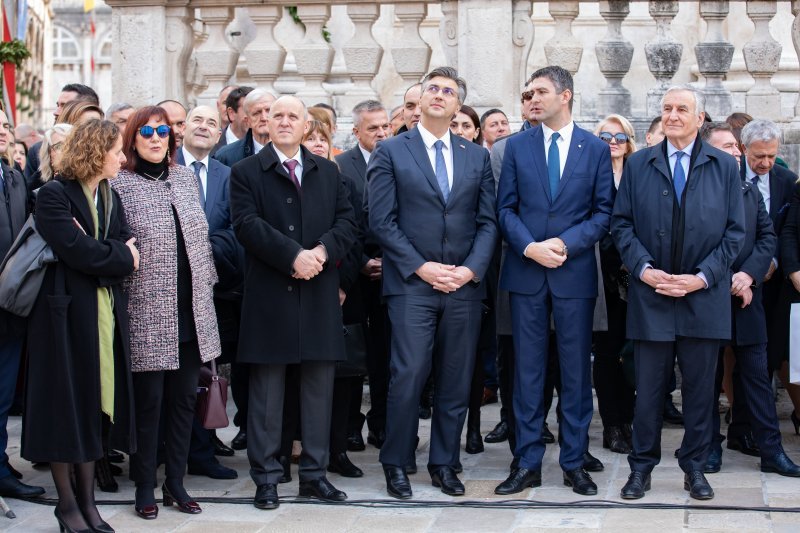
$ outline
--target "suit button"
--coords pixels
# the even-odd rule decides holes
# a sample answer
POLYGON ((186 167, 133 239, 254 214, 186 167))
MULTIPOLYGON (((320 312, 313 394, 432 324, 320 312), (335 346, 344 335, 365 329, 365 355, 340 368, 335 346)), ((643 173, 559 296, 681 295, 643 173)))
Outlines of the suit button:
POLYGON ((288 286, 287 289, 288 292, 292 292, 293 291, 293 287, 292 286, 288 286))
POLYGON ((667 196, 669 195, 669 191, 668 190, 664 190, 662 193, 663 196, 667 196))
POLYGON ((291 225, 288 227, 289 231, 294 231, 294 227, 295 226, 291 225))
POLYGON ((662 230, 661 229, 658 233, 659 236, 662 237, 664 236, 666 232, 662 230))
POLYGON ((287 204, 289 204, 293 203, 293 199, 291 198, 287 198, 286 200, 287 204))

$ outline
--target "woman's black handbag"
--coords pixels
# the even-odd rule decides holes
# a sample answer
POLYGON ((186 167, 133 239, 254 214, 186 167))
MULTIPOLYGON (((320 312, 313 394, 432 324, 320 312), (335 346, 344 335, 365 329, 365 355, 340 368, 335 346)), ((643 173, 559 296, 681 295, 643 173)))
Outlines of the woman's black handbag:
POLYGON ((354 377, 367 375, 366 362, 367 351, 366 346, 366 338, 363 325, 359 323, 343 326, 346 360, 337 363, 336 372, 336 377, 354 377))
POLYGON ((0 307, 18 316, 27 317, 31 311, 42 285, 47 265, 57 261, 54 252, 37 231, 34 215, 30 214, 0 266, 0 307))

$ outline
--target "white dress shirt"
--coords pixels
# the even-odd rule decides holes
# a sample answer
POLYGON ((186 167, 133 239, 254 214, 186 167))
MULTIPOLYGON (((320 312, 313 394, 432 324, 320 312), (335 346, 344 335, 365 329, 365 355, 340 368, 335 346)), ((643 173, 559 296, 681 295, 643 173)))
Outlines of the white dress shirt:
POLYGON ((363 157, 366 164, 368 165, 371 156, 371 152, 367 151, 364 147, 363 149, 359 142, 358 147, 363 157))
POLYGON ((226 144, 231 144, 239 140, 236 136, 232 131, 229 125, 225 130, 225 134, 226 144))
POLYGON ((279 159, 282 166, 288 173, 288 169, 283 165, 284 162, 290 159, 294 160, 298 163, 295 168, 295 175, 298 181, 302 187, 302 176, 303 172, 302 153, 302 149, 298 148, 297 152, 291 157, 287 156, 283 153, 273 144, 272 147, 276 153, 279 159))
POLYGON ((423 127, 420 122, 417 126, 426 149, 431 165, 435 176, 436 166, 436 150, 434 145, 437 140, 441 140, 443 143, 442 151, 448 176, 448 184, 451 191, 453 187, 453 159, 450 134, 449 128, 443 137, 438 138, 432 133, 423 127))
MULTIPOLYGON (((574 122, 571 121, 558 132, 560 136, 557 141, 557 145, 559 152, 560 176, 563 176, 565 166, 570 144, 574 129, 574 122)), ((555 131, 550 128, 542 122, 542 128, 544 140, 544 146, 545 160, 547 161, 552 140, 552 136, 555 131)))
MULTIPOLYGON (((769 215, 770 209, 770 201, 771 197, 770 192, 769 173, 762 175, 758 175, 759 179, 757 185, 759 191, 764 201, 767 212, 769 215)), ((742 159, 745 159, 746 169, 746 177, 748 182, 753 182, 753 178, 757 175, 750 167, 745 158, 742 159)))
MULTIPOLYGON (((209 157, 207 154, 203 160, 199 160, 203 165, 200 171, 200 179, 203 189, 203 197, 206 198, 207 184, 207 177, 208 171, 209 157)), ((194 168, 192 165, 195 161, 199 161, 184 147, 181 147, 182 152, 186 166, 194 172, 194 168)))

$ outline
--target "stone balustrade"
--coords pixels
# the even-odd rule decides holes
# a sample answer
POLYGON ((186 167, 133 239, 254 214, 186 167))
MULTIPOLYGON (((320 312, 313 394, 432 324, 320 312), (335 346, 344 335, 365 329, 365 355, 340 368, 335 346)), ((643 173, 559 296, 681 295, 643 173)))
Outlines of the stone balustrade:
POLYGON ((231 82, 262 86, 279 94, 295 94, 308 103, 328 102, 345 117, 356 102, 377 97, 390 106, 399 104, 406 87, 418 81, 432 66, 454 65, 469 84, 467 102, 479 112, 495 106, 505 109, 513 122, 519 122, 519 93, 531 71, 547 64, 561 64, 576 76, 576 118, 590 124, 608 112, 631 117, 639 130, 658 112, 658 101, 670 84, 692 82, 707 93, 709 114, 721 119, 735 109, 781 122, 790 137, 800 140, 800 65, 800 1, 699 2, 610 0, 597 2, 509 0, 444 0, 436 3, 416 0, 294 0, 285 3, 257 0, 105 0, 113 9, 113 98, 142 104, 169 97, 193 104, 214 102, 221 88, 231 82), (297 18, 293 20, 287 6, 294 6, 297 18))

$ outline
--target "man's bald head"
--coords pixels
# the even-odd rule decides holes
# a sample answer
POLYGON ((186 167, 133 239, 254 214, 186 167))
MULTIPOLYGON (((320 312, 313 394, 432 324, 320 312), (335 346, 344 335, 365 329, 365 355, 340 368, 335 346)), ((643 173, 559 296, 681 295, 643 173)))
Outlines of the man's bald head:
POLYGON ((298 150, 308 126, 307 117, 307 109, 303 101, 294 96, 287 95, 279 98, 273 103, 270 109, 269 128, 269 136, 275 147, 289 157, 293 156, 298 150))
POLYGON ((198 160, 204 159, 211 151, 219 140, 221 133, 219 111, 214 107, 202 105, 191 110, 186 119, 186 125, 183 143, 185 148, 198 160))

